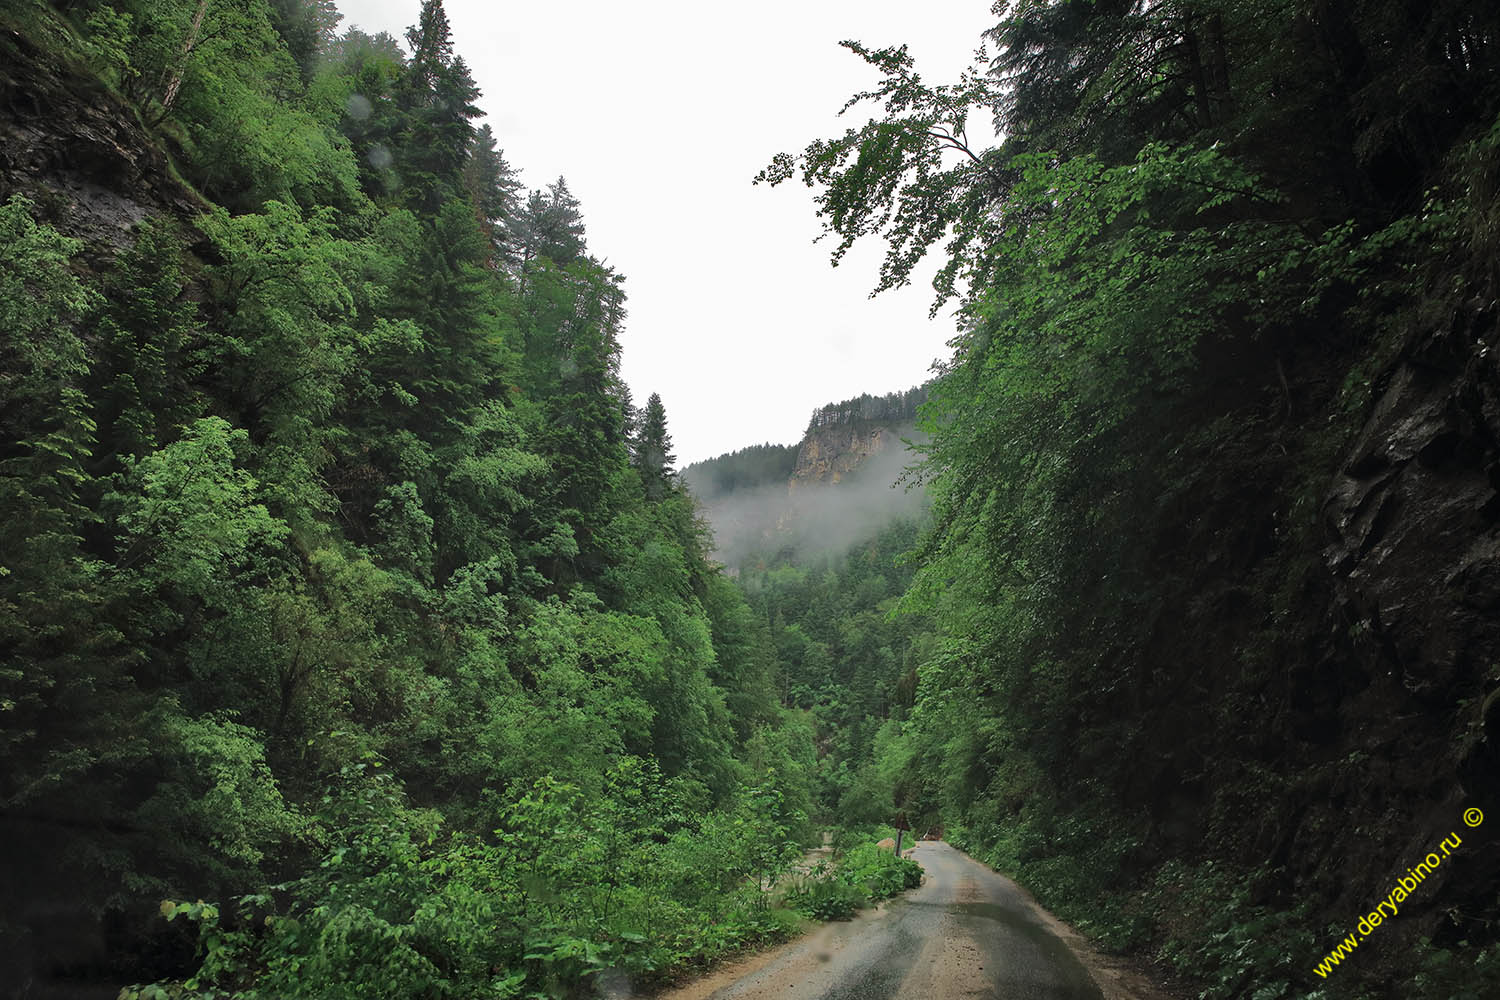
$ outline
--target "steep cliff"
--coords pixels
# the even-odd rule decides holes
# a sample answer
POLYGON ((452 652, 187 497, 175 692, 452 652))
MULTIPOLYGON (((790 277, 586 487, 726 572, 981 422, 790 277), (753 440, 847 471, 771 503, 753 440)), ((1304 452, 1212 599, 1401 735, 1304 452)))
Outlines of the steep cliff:
POLYGON ((1379 375, 1367 417, 1328 486, 1322 504, 1327 603, 1321 617, 1324 655, 1295 665, 1285 692, 1290 732, 1305 748, 1307 809, 1291 823, 1287 854, 1338 912, 1359 913, 1384 894, 1391 873, 1419 859, 1450 831, 1464 836, 1463 850, 1439 868, 1396 933, 1410 942, 1427 935, 1446 945, 1482 939, 1498 912, 1494 888, 1500 867, 1491 831, 1463 827, 1459 817, 1469 805, 1500 815, 1500 717, 1492 691, 1500 675, 1500 376, 1494 354, 1500 343, 1495 302, 1454 302, 1439 324, 1414 328, 1396 359, 1379 375), (1366 833, 1352 838, 1344 829, 1349 817, 1361 817, 1366 833))
POLYGON ((857 421, 849 423, 820 427, 809 431, 800 446, 796 465, 788 481, 788 489, 793 493, 812 484, 836 484, 860 470, 871 459, 902 448, 902 438, 911 436, 911 426, 901 428, 873 422, 857 421))

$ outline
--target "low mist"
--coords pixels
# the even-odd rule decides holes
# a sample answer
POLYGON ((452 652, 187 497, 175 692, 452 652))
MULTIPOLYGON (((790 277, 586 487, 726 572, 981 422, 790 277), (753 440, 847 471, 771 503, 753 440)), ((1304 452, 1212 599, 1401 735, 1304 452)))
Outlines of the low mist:
POLYGON ((780 481, 700 499, 714 534, 714 557, 734 572, 751 556, 772 557, 790 548, 799 557, 840 552, 872 536, 897 519, 918 517, 927 505, 925 491, 898 481, 907 467, 922 459, 921 453, 902 446, 874 453, 838 483, 780 481))

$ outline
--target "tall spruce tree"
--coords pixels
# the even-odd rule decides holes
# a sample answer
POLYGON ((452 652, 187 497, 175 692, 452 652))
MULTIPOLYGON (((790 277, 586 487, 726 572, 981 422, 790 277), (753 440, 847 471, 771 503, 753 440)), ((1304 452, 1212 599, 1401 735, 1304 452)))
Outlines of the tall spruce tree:
POLYGON ((529 195, 518 229, 517 237, 520 244, 523 270, 536 258, 545 258, 560 266, 565 266, 585 255, 587 247, 580 203, 568 188, 565 178, 561 176, 543 191, 534 191, 529 195))
POLYGON ((498 147, 491 127, 485 123, 475 133, 463 174, 465 186, 502 263, 510 263, 519 249, 513 234, 521 211, 520 194, 522 187, 521 181, 498 147))
POLYGON ((405 116, 398 168, 408 204, 433 213, 442 202, 464 193, 463 172, 475 133, 471 121, 481 113, 474 104, 480 94, 462 57, 455 57, 448 19, 441 0, 424 0, 418 24, 408 29, 407 41, 413 51, 401 83, 399 105, 405 116))
POLYGON ((670 491, 676 475, 673 468, 676 458, 671 452, 672 444, 668 430, 664 407, 659 393, 652 393, 642 414, 637 438, 633 443, 633 463, 640 474, 648 500, 659 501, 670 491))
POLYGON ((332 0, 270 0, 268 7, 271 23, 297 63, 305 81, 311 79, 316 71, 319 59, 333 41, 338 24, 342 17, 332 0))

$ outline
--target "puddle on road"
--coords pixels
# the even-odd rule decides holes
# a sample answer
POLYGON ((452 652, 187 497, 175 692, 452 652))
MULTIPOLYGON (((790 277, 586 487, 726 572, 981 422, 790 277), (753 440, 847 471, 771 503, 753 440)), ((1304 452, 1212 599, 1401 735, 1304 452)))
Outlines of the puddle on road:
MULTIPOLYGON (((1066 986, 1060 983, 1056 996, 1100 997, 1100 991, 1085 967, 1065 942, 1031 914, 1002 904, 966 902, 951 904, 950 911, 960 915, 999 925, 1035 949, 1045 964, 1060 971, 1067 970, 1077 982, 1066 986)), ((984 934, 983 927, 975 927, 972 932, 977 936, 984 934)))
POLYGON ((951 903, 947 908, 952 912, 999 922, 1035 940, 1046 938, 1057 941, 1057 937, 1031 915, 1001 904, 972 902, 951 903))

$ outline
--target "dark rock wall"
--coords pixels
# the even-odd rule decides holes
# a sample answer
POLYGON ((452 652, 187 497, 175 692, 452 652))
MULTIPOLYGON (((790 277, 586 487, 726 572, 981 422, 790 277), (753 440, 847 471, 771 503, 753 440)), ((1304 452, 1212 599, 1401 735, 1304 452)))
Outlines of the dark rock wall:
POLYGON ((133 112, 95 80, 49 60, 18 33, 0 30, 0 199, 19 193, 36 202, 44 220, 69 236, 85 239, 98 252, 109 253, 131 243, 133 226, 149 216, 166 212, 187 218, 207 208, 186 185, 175 179, 164 151, 150 139, 133 112))
POLYGON ((1328 791, 1364 829, 1348 833, 1350 859, 1328 867, 1344 876, 1335 898, 1352 913, 1372 907, 1391 881, 1452 831, 1465 839, 1464 848, 1438 870, 1436 885, 1413 897, 1411 932, 1458 936, 1495 914, 1500 857, 1484 828, 1467 829, 1460 818, 1469 805, 1484 810, 1492 828, 1500 823, 1500 718, 1488 693, 1500 680, 1500 371, 1500 312, 1494 303, 1457 307, 1450 329, 1418 341, 1384 376, 1371 411, 1330 486, 1321 512, 1329 542, 1323 553, 1333 591, 1325 627, 1348 633, 1347 660, 1324 665, 1342 676, 1343 696, 1330 706, 1329 725, 1357 763, 1328 791))

